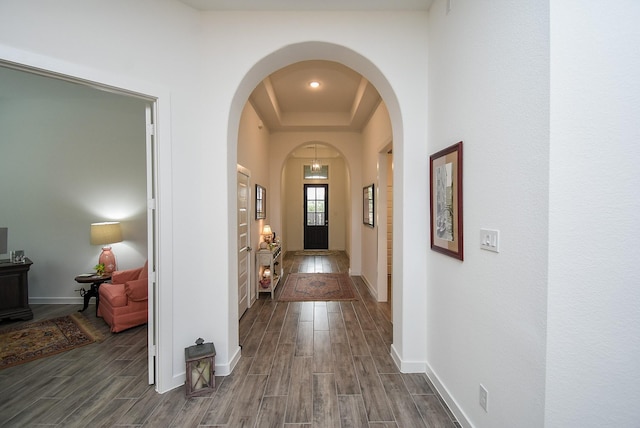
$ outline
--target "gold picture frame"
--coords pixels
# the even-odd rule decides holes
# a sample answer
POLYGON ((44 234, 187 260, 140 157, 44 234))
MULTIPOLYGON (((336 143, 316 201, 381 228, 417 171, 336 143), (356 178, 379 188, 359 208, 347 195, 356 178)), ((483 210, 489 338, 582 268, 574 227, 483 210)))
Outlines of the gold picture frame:
POLYGON ((266 189, 262 186, 255 184, 255 220, 266 219, 266 202, 267 204, 266 195, 266 189))
POLYGON ((363 224, 373 228, 375 223, 375 199, 374 184, 370 184, 370 185, 363 187, 363 224))

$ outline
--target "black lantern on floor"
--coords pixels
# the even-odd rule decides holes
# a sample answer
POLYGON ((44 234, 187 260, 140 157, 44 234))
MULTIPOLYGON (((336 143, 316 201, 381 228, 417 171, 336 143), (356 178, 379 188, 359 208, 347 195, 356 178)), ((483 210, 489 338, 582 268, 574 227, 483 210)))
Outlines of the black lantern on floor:
POLYGON ((196 345, 191 347, 185 348, 186 376, 185 391, 187 397, 203 395, 215 391, 215 359, 216 351, 213 343, 204 343, 204 339, 200 338, 195 341, 196 345))

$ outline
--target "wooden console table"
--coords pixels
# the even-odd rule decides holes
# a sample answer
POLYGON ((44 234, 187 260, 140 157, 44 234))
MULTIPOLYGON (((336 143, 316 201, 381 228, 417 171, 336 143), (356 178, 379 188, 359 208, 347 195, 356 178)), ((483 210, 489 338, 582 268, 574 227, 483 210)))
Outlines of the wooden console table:
POLYGON ((12 263, 8 260, 4 260, 0 261, 0 319, 10 318, 28 320, 33 318, 33 313, 28 302, 28 274, 32 261, 25 257, 25 263, 12 263))
POLYGON ((270 293, 273 300, 275 291, 275 290, 283 274, 283 269, 281 261, 281 246, 277 245, 270 248, 260 250, 256 252, 257 286, 257 297, 259 298, 260 293, 270 293), (270 273, 268 275, 264 274, 266 270, 270 273))

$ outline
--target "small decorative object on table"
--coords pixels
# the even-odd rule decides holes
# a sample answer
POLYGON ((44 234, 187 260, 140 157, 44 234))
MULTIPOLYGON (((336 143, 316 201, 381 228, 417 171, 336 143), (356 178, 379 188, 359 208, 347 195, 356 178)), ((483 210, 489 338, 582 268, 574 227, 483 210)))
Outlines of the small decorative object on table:
POLYGON ((185 391, 186 396, 190 397, 202 395, 215 391, 215 359, 216 351, 213 343, 204 343, 204 339, 198 338, 195 346, 191 346, 185 349, 186 374, 185 391))
POLYGON ((100 263, 94 266, 95 271, 96 269, 96 274, 97 276, 101 276, 104 274, 105 270, 105 265, 102 263, 100 263))
POLYGON ((24 252, 24 250, 14 250, 16 251, 11 251, 10 256, 11 262, 13 263, 20 264, 25 263, 26 259, 24 252))

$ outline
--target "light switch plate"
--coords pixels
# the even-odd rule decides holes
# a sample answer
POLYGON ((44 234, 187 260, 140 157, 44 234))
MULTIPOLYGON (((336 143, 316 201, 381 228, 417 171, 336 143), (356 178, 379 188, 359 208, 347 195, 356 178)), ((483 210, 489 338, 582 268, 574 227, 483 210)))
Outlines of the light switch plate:
POLYGON ((480 229, 480 248, 486 250, 494 252, 499 252, 499 230, 487 229, 480 229))

